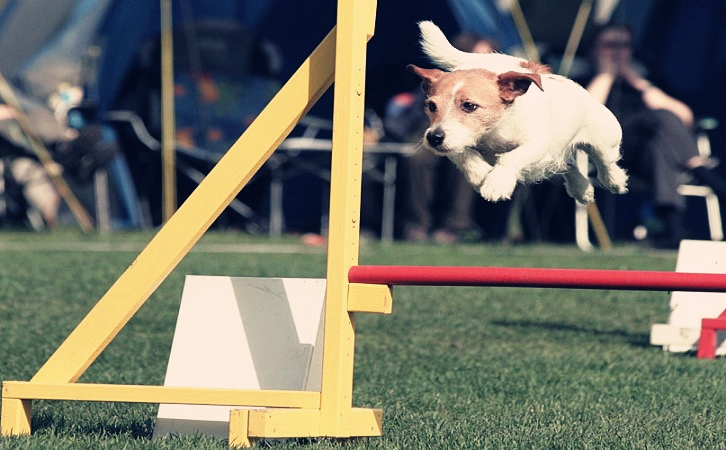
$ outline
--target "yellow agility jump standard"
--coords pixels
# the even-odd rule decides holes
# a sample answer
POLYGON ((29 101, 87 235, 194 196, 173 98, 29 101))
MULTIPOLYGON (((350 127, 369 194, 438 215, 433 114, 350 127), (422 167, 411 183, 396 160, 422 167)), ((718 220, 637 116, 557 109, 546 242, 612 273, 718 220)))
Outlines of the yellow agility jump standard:
POLYGON ((220 405, 244 405, 263 409, 235 410, 230 417, 230 445, 247 446, 253 437, 343 437, 380 435, 382 431, 382 411, 352 407, 354 332, 351 312, 390 313, 391 295, 388 286, 350 284, 347 271, 358 263, 366 46, 374 31, 376 0, 339 0, 336 26, 321 43, 191 195, 40 369, 28 382, 4 381, 2 392, 1 435, 26 435, 31 433, 32 401, 36 399, 220 405), (327 270, 322 384, 320 392, 183 388, 158 386, 138 386, 76 383, 80 377, 176 266, 319 98, 335 82, 329 235, 327 270))

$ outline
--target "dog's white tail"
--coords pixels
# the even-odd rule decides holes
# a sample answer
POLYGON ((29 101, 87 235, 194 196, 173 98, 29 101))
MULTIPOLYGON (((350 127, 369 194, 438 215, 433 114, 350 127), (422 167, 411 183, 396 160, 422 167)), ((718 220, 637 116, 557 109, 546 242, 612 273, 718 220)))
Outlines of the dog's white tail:
POLYGON ((430 21, 421 21, 419 25, 421 36, 421 48, 433 64, 444 70, 448 71, 466 68, 485 68, 496 73, 501 73, 511 70, 522 72, 529 72, 521 64, 527 61, 508 55, 496 53, 484 54, 464 52, 454 47, 448 40, 440 28, 430 21))
POLYGON ((434 64, 444 70, 452 70, 456 67, 465 63, 470 55, 453 47, 439 27, 430 21, 423 21, 419 23, 421 35, 421 46, 423 51, 434 64))

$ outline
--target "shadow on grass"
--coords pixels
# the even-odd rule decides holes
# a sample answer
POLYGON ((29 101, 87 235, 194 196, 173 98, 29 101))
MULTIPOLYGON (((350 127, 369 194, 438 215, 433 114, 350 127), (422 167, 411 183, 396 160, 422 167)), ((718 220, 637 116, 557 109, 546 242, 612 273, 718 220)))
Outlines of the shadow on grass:
POLYGON ((61 402, 48 401, 40 404, 38 410, 33 412, 31 427, 34 433, 57 435, 69 434, 101 436, 121 436, 133 439, 150 439, 153 433, 155 416, 142 413, 127 417, 122 414, 115 414, 113 410, 114 405, 106 402, 90 407, 88 402, 76 402, 72 405, 68 404, 62 405, 61 402))
POLYGON ((623 330, 605 330, 597 328, 577 325, 544 321, 540 322, 528 320, 519 321, 513 320, 495 320, 490 322, 493 325, 531 330, 562 331, 567 332, 588 334, 596 337, 605 336, 614 337, 626 342, 631 346, 644 348, 652 346, 649 335, 641 333, 633 333, 623 330))

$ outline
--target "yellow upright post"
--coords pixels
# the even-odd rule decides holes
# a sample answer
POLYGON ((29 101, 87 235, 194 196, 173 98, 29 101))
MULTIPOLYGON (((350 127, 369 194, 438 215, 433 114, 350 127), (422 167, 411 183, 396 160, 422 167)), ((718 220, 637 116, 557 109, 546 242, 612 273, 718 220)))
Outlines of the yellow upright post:
POLYGON ((31 400, 3 398, 0 413, 0 424, 2 428, 2 436, 13 435, 29 435, 31 432, 31 414, 32 402, 31 400))
POLYGON ((348 273, 350 267, 358 263, 363 140, 363 127, 366 57, 367 41, 374 33, 376 1, 340 0, 338 4, 334 97, 333 148, 331 166, 331 175, 326 305, 320 421, 321 435, 343 437, 350 436, 351 421, 354 339, 352 313, 348 312, 347 304, 349 284, 348 273))

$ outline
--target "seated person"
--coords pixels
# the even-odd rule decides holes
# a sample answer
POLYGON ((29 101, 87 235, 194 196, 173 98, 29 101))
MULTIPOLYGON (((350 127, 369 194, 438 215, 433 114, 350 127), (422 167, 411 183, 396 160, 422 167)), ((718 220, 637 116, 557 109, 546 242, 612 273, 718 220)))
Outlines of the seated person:
POLYGON ((598 30, 594 38, 592 52, 592 68, 589 80, 582 83, 595 99, 603 103, 615 114, 623 129, 622 164, 631 176, 646 180, 652 188, 652 199, 655 212, 666 227, 666 231, 654 243, 659 246, 675 249, 686 235, 683 222, 685 199, 677 192, 681 173, 687 171, 694 175, 700 182, 711 187, 722 202, 726 199, 726 182, 713 171, 716 161, 700 157, 692 130, 694 123, 693 113, 687 105, 665 93, 646 78, 644 68, 632 59, 632 32, 624 25, 607 25, 598 30))
MULTIPOLYGON (((83 126, 78 129, 69 126, 67 118, 68 109, 78 105, 82 98, 82 92, 80 88, 62 82, 48 100, 47 104, 17 90, 14 94, 35 133, 58 166, 57 170, 77 181, 88 182, 96 170, 109 162, 118 151, 117 144, 113 135, 103 127, 96 125, 83 126)), ((46 226, 52 227, 56 224, 60 197, 46 172, 48 168, 41 165, 28 138, 18 122, 18 113, 8 105, 0 103, 0 155, 4 157, 7 163, 5 169, 19 186, 29 206, 39 211, 46 226)))

